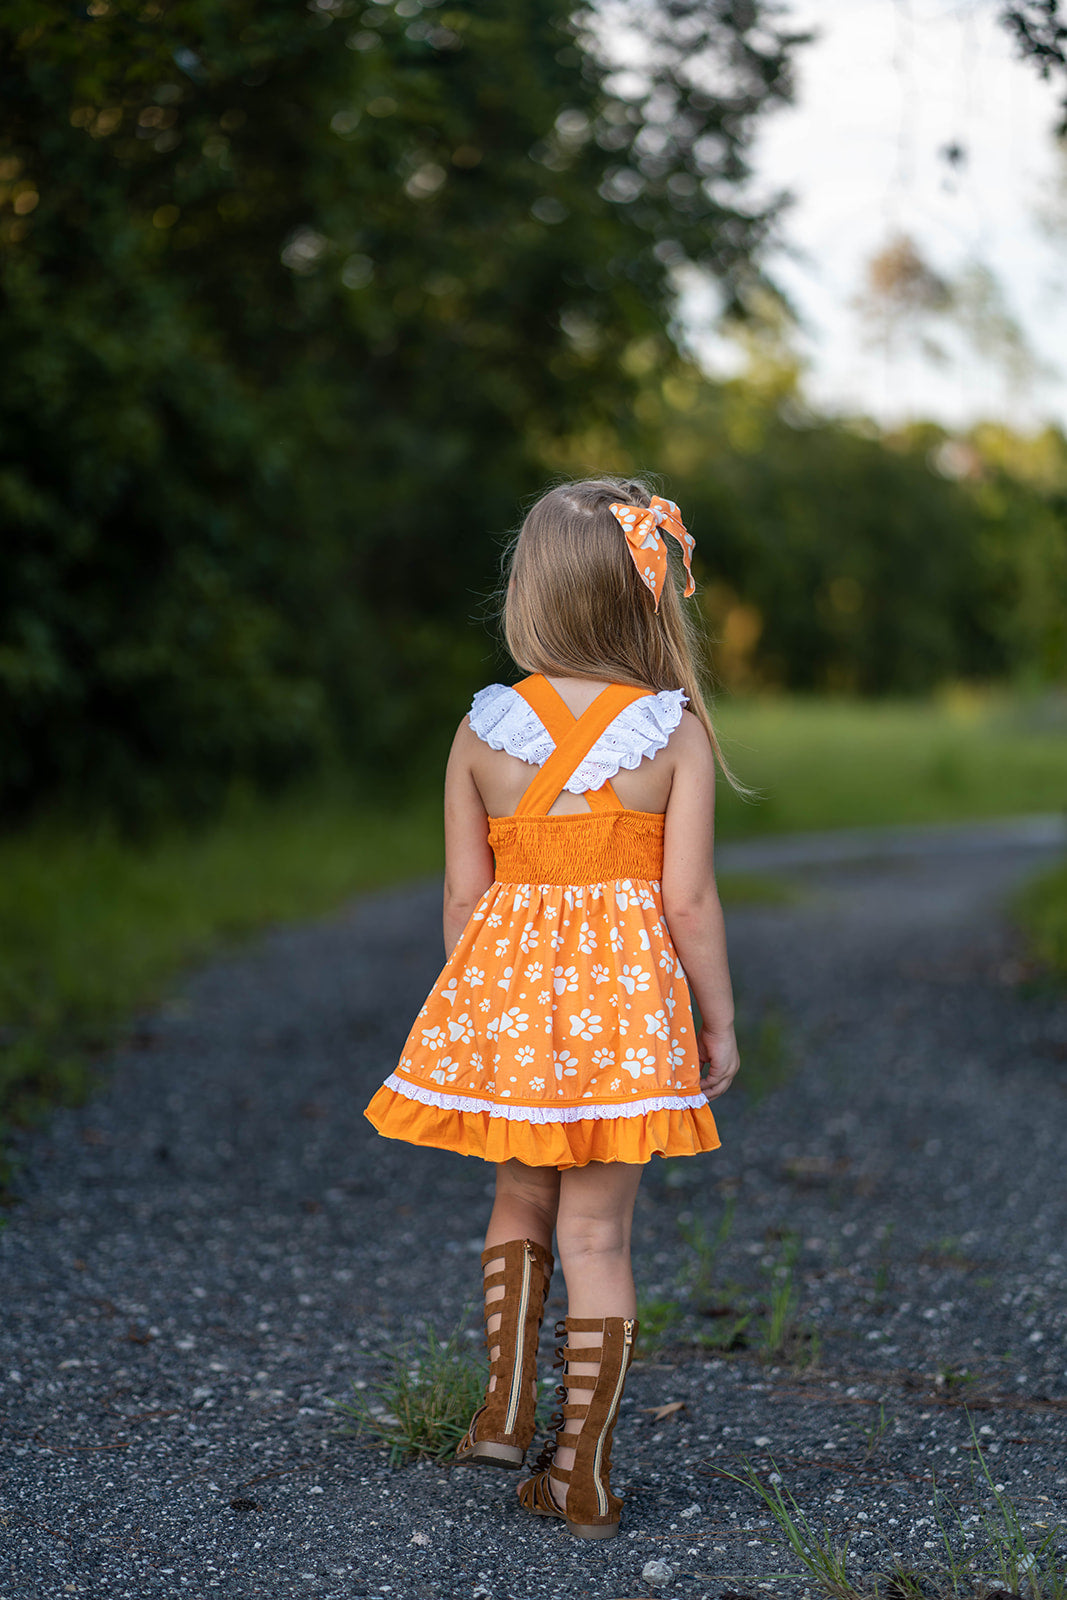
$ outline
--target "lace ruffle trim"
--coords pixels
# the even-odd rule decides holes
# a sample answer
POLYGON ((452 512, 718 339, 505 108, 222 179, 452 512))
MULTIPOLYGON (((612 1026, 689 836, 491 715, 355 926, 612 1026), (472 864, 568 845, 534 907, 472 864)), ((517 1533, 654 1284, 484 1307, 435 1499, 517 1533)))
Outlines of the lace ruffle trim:
MULTIPOLYGON (((644 758, 664 748, 679 723, 688 698, 682 689, 652 693, 628 705, 599 737, 565 785, 565 791, 576 794, 598 789, 622 770, 634 770, 644 758)), ((514 688, 494 683, 475 694, 470 711, 470 728, 493 749, 504 750, 532 765, 542 766, 556 746, 537 714, 514 688)))
POLYGON ((510 1106, 470 1096, 447 1095, 406 1081, 393 1073, 385 1082, 384 1086, 413 1101, 440 1109, 464 1112, 485 1113, 511 1121, 545 1124, 635 1117, 658 1111, 674 1111, 697 1108, 707 1104, 704 1094, 691 1096, 673 1095, 648 1098, 625 1104, 600 1104, 536 1107, 521 1105, 510 1106))

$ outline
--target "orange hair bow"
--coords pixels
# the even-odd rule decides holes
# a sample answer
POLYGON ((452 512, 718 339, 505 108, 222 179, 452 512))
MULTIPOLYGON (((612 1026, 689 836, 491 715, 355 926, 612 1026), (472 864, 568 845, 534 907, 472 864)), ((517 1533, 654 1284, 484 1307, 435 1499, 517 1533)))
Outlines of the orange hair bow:
POLYGON ((687 580, 684 595, 688 598, 696 591, 691 569, 691 556, 696 543, 683 525, 677 503, 654 495, 649 507, 639 507, 622 503, 612 503, 609 507, 625 534, 630 554, 641 577, 655 597, 656 611, 667 573, 667 549, 660 532, 662 527, 682 545, 687 580))

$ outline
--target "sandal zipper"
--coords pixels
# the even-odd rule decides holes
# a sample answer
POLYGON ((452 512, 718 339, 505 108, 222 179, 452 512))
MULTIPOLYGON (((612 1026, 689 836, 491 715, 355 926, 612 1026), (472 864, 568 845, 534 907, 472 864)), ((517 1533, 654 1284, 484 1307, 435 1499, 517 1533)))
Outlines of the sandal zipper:
POLYGON ((523 1270, 520 1296, 512 1378, 504 1427, 505 1434, 511 1434, 514 1430, 521 1394, 526 1323, 530 1291, 532 1248, 530 1240, 524 1240, 523 1270))
POLYGON ((606 1516, 608 1509, 608 1502, 601 1478, 601 1467, 604 1441, 614 1417, 624 1385, 629 1363, 626 1350, 633 1345, 634 1324, 632 1320, 625 1320, 623 1325, 624 1341, 624 1352, 614 1393, 595 1450, 593 1465, 593 1474, 600 1514, 606 1516))

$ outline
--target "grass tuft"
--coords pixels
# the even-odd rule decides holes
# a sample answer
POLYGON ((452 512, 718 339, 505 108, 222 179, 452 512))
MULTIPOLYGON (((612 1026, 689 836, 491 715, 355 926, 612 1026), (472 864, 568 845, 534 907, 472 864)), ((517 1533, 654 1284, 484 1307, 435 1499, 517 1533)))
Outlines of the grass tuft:
POLYGON ((486 1378, 484 1365, 472 1357, 462 1325, 443 1341, 431 1330, 395 1351, 386 1378, 364 1391, 356 1389, 352 1403, 337 1402, 337 1409, 354 1419, 348 1431, 363 1435, 388 1448, 390 1465, 420 1458, 438 1462, 450 1461, 466 1432, 473 1413, 482 1403, 486 1378))
POLYGON ((932 1509, 941 1536, 942 1554, 929 1573, 905 1569, 898 1560, 889 1574, 853 1581, 847 1572, 848 1542, 836 1543, 828 1529, 815 1530, 774 1465, 766 1483, 746 1458, 742 1475, 717 1467, 713 1471, 753 1493, 770 1512, 785 1544, 792 1550, 820 1594, 831 1600, 982 1600, 1026 1594, 1030 1600, 1067 1600, 1067 1566, 1057 1552, 1067 1529, 1062 1525, 1028 1532, 1015 1505, 994 1482, 981 1453, 972 1418, 971 1432, 984 1489, 995 1508, 966 1523, 935 1482, 932 1509), (967 1549, 973 1541, 972 1526, 980 1520, 982 1543, 975 1549, 967 1549))
POLYGON ((736 1474, 721 1468, 713 1469, 721 1476, 753 1492, 762 1501, 773 1517, 783 1538, 822 1593, 836 1600, 856 1600, 858 1592, 847 1572, 848 1541, 836 1545, 826 1527, 818 1534, 775 1468, 766 1485, 747 1459, 744 1474, 736 1474))

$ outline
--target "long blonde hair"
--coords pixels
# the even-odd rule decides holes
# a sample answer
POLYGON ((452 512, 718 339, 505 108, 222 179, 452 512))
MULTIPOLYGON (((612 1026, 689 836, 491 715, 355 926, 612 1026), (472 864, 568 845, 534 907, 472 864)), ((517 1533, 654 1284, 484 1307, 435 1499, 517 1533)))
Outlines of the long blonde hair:
POLYGON ((623 531, 609 509, 613 501, 648 507, 652 496, 643 482, 604 477, 562 484, 547 491, 530 510, 508 554, 503 616, 505 639, 512 658, 525 672, 603 680, 659 691, 682 688, 705 729, 724 776, 738 792, 746 792, 725 762, 706 703, 697 626, 682 603, 679 579, 680 553, 669 538, 668 574, 657 609, 631 558, 623 531))

